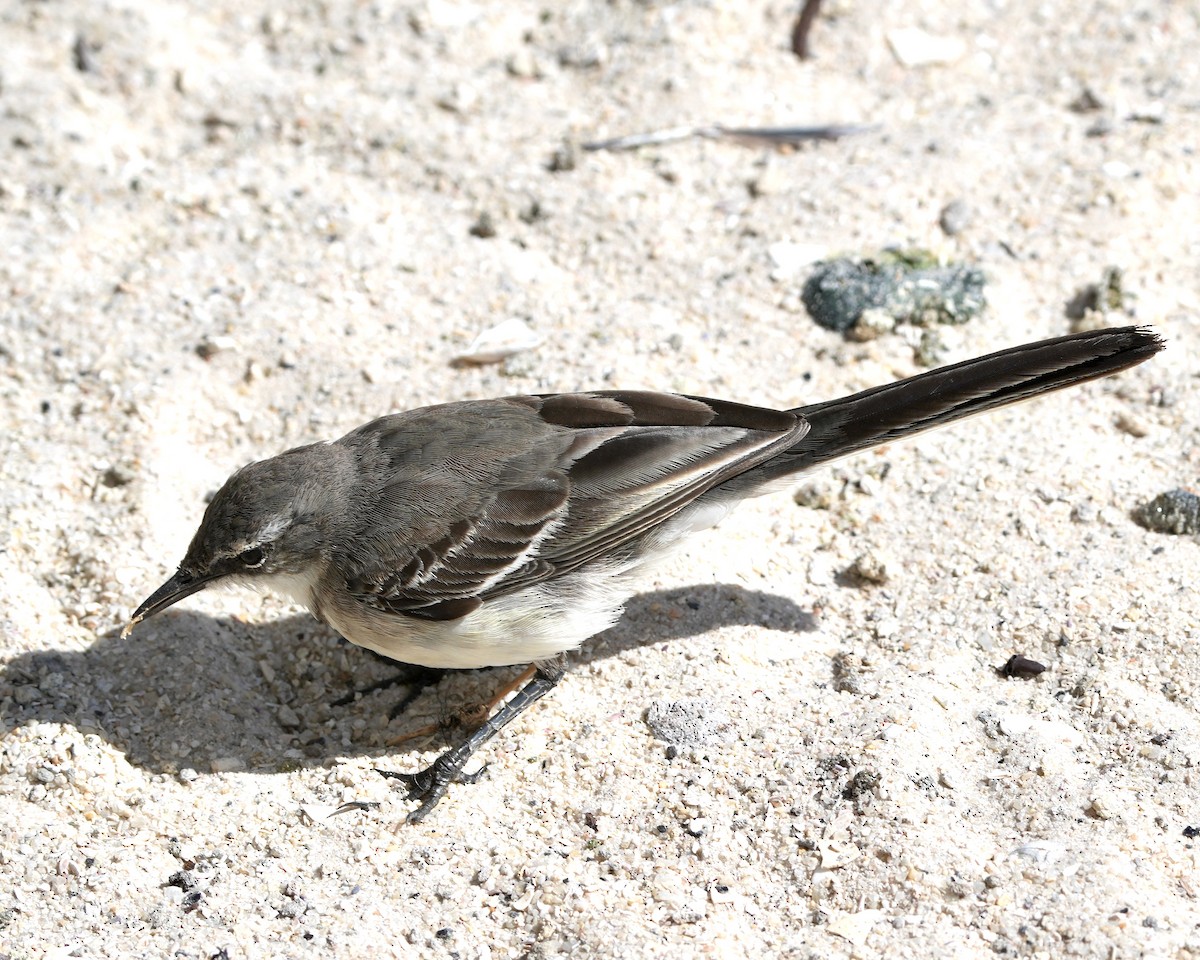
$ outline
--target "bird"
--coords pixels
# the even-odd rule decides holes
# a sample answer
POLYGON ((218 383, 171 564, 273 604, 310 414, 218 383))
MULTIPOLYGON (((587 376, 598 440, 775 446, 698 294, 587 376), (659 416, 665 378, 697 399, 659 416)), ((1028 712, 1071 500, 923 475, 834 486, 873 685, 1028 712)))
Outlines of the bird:
POLYGON ((415 823, 429 815, 454 782, 471 779, 462 772, 470 757, 526 708, 552 690, 565 674, 565 655, 616 622, 647 564, 670 554, 691 535, 716 525, 743 499, 783 488, 814 468, 857 452, 1138 365, 1164 348, 1164 341, 1148 326, 1130 326, 1077 333, 1017 346, 836 399, 784 410, 658 391, 602 390, 452 402, 382 416, 333 441, 306 444, 238 469, 213 496, 177 570, 137 608, 122 632, 205 588, 221 584, 263 586, 290 598, 352 642, 399 662, 433 668, 527 667, 482 725, 419 772, 378 771, 403 782, 416 806, 406 818, 415 823))

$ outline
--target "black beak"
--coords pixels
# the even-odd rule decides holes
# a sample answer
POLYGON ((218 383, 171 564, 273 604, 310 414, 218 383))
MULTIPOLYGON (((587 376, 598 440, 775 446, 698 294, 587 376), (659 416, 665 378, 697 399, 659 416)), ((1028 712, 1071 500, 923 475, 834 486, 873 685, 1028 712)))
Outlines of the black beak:
POLYGON ((149 596, 137 609, 121 633, 122 638, 126 637, 139 622, 171 606, 181 600, 199 591, 216 579, 218 575, 199 576, 189 575, 178 569, 175 574, 149 596))

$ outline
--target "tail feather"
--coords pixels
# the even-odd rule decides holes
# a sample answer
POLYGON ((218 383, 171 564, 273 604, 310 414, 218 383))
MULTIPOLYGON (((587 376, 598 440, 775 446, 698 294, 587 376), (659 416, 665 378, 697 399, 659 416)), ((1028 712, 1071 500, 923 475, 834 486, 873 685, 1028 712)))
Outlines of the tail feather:
POLYGON ((835 460, 876 445, 912 436, 945 424, 1124 370, 1148 359, 1166 345, 1151 328, 1131 326, 1079 333, 1011 348, 867 390, 851 396, 793 409, 810 422, 811 428, 796 445, 734 481, 737 486, 752 487, 835 460))

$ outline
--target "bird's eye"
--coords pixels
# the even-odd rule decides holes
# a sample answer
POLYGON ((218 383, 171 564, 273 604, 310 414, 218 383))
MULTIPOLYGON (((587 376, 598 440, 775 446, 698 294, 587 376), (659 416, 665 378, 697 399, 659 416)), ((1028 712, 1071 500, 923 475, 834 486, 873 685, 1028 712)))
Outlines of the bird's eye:
POLYGON ((254 547, 246 550, 237 555, 237 560, 244 566, 248 568, 255 568, 261 566, 266 557, 264 550, 258 547, 254 547))

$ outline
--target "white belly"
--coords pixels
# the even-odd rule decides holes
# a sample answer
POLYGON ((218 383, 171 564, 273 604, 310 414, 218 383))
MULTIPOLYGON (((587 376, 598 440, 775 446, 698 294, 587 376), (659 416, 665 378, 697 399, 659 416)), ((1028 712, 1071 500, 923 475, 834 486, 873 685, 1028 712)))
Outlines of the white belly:
POLYGON ((624 602, 634 593, 629 569, 593 567, 488 601, 474 612, 455 621, 434 621, 387 613, 346 596, 327 593, 319 598, 320 615, 348 640, 398 661, 437 668, 474 668, 528 663, 549 658, 578 647, 587 639, 613 625, 620 616, 624 602))

